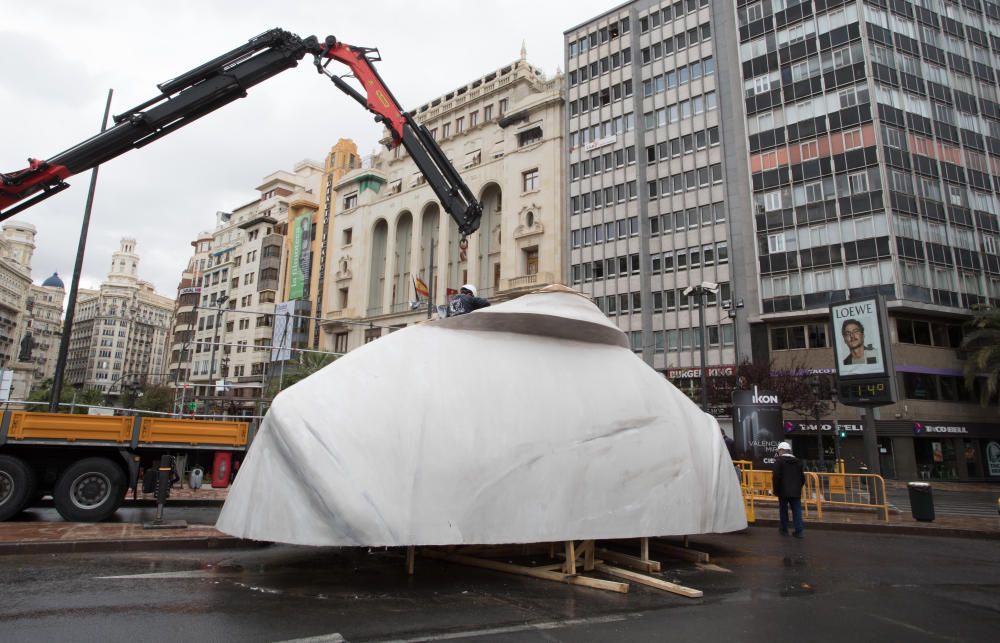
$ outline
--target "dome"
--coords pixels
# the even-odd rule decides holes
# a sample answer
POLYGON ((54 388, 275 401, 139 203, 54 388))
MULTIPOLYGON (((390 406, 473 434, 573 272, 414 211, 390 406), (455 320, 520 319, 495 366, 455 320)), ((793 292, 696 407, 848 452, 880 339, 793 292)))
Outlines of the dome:
POLYGON ((54 272, 52 276, 48 277, 42 284, 43 287, 50 287, 57 288, 63 290, 65 289, 64 283, 59 276, 57 272, 54 272))

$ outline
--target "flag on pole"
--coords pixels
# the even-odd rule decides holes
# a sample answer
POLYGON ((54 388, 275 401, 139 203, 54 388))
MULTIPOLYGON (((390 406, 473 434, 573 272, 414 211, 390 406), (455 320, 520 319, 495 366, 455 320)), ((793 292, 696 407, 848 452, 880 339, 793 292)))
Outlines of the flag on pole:
POLYGON ((416 294, 418 299, 423 298, 429 298, 429 289, 426 283, 420 278, 415 276, 414 279, 414 286, 416 294))

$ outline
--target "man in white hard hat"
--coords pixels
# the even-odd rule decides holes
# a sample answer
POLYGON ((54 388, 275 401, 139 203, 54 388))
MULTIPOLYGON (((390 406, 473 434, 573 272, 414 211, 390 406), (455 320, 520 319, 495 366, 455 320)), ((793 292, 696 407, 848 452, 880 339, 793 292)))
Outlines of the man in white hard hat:
POLYGON ((475 310, 486 307, 490 305, 487 299, 478 297, 476 287, 471 284, 466 284, 461 287, 459 294, 450 301, 448 307, 448 316, 450 317, 469 313, 475 310))
POLYGON ((780 525, 779 530, 782 535, 788 535, 789 520, 787 515, 790 507, 792 513, 793 535, 797 538, 803 538, 804 523, 802 515, 801 494, 805 481, 802 463, 793 455, 790 443, 783 441, 777 446, 777 454, 772 472, 772 492, 779 500, 779 515, 780 525))

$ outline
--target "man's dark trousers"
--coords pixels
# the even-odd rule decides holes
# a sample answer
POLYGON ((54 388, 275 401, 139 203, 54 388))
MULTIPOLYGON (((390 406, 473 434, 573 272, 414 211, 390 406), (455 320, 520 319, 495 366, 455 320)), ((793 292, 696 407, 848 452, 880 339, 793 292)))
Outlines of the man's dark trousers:
POLYGON ((802 509, 801 498, 797 497, 779 497, 779 509, 780 529, 781 533, 788 534, 788 509, 791 508, 794 531, 795 536, 801 536, 804 529, 803 514, 802 509))

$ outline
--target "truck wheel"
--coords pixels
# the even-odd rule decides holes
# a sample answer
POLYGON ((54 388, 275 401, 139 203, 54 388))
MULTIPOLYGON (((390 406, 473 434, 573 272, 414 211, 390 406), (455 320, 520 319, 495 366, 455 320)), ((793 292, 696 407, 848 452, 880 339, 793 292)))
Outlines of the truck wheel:
POLYGON ((99 522, 108 518, 119 508, 124 498, 126 482, 124 473, 120 467, 106 458, 94 457, 78 461, 69 466, 60 476, 53 491, 54 504, 58 512, 67 522, 99 522))
POLYGON ((0 521, 5 521, 21 512, 30 502, 36 493, 37 483, 35 471, 18 458, 12 456, 0 455, 0 521))

